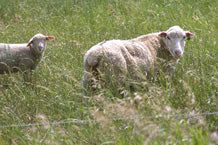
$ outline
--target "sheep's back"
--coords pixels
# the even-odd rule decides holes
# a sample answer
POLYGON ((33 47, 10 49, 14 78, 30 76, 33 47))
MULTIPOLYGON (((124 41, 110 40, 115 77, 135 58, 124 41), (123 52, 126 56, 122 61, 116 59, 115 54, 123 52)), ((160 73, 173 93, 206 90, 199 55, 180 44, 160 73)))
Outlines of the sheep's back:
POLYGON ((103 49, 103 53, 106 60, 107 60, 111 63, 118 66, 123 67, 123 68, 128 70, 129 71, 135 70, 141 68, 143 68, 143 70, 149 70, 151 65, 152 65, 153 61, 151 53, 147 46, 146 47, 143 43, 132 40, 111 40, 109 41, 104 42, 106 43, 101 44, 103 49))
POLYGON ((1 43, 0 46, 0 73, 7 72, 10 70, 12 72, 16 72, 19 70, 25 71, 25 70, 29 68, 30 69, 33 67, 34 63, 34 57, 29 48, 28 46, 27 48, 27 44, 7 44, 1 43))

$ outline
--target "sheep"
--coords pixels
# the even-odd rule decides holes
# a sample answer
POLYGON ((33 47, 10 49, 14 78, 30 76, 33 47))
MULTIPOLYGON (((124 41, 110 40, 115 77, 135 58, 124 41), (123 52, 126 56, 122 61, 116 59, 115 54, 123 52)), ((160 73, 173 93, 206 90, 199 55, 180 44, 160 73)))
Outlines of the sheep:
POLYGON ((162 59, 165 62, 178 63, 178 60, 182 57, 184 53, 185 39, 189 40, 189 39, 195 35, 189 31, 185 31, 178 26, 173 26, 166 31, 158 32, 140 36, 136 38, 128 40, 115 40, 103 41, 92 47, 85 53, 84 60, 84 72, 82 81, 84 93, 88 87, 92 89, 90 90, 94 90, 98 84, 95 83, 99 80, 99 73, 108 73, 108 71, 113 71, 112 74, 116 76, 119 82, 124 83, 126 73, 130 74, 134 78, 140 77, 138 72, 143 72, 145 75, 149 72, 157 70, 158 64, 162 59), (110 67, 113 69, 106 69, 110 67))
POLYGON ((46 36, 42 34, 38 33, 40 34, 37 34, 30 39, 28 43, 20 44, 12 44, 0 43, 0 74, 15 73, 19 71, 25 72, 34 70, 42 59, 46 48, 46 40, 52 40, 56 38, 52 36, 46 36))

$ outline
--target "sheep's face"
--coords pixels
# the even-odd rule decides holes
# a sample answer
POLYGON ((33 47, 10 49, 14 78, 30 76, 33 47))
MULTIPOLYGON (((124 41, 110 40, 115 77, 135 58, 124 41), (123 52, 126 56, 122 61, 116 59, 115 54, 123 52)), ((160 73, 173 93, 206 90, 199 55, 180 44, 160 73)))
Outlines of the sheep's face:
POLYGON ((36 53, 41 54, 45 51, 46 40, 52 40, 56 38, 52 36, 46 36, 42 34, 37 34, 33 37, 31 37, 33 38, 29 41, 27 46, 31 46, 31 48, 33 48, 36 53))
POLYGON ((32 43, 32 48, 33 48, 37 51, 35 52, 42 53, 43 53, 45 49, 46 40, 44 39, 35 39, 32 43))
POLYGON ((190 32, 186 31, 185 31, 178 26, 174 26, 172 27, 165 32, 162 32, 158 35, 161 36, 168 50, 171 54, 173 57, 177 58, 182 57, 184 52, 185 40, 187 39, 189 40, 192 36, 193 38, 194 34, 190 32))

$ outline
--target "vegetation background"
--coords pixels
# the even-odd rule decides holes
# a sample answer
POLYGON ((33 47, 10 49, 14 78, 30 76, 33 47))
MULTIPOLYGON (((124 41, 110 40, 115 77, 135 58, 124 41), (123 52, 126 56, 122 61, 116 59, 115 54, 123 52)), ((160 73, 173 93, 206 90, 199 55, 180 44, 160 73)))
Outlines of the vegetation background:
POLYGON ((54 41, 48 42, 44 59, 34 72, 30 82, 25 82, 21 73, 0 76, 0 144, 54 144, 115 144, 119 145, 150 144, 160 144, 199 145, 216 144, 214 134, 218 129, 218 115, 199 115, 194 117, 146 118, 157 114, 181 114, 186 113, 192 115, 207 112, 218 112, 218 94, 218 49, 217 45, 218 27, 218 0, 212 0, 97 0, 0 0, 0 43, 21 43, 26 42, 38 32, 57 37, 54 41), (161 75, 157 80, 140 82, 137 92, 132 93, 127 90, 124 97, 117 93, 116 86, 111 85, 91 96, 87 96, 85 104, 82 100, 81 80, 83 72, 83 56, 90 47, 104 40, 115 39, 130 39, 144 34, 166 30, 173 25, 178 25, 184 29, 195 33, 196 37, 186 43, 185 54, 178 64, 175 74, 171 76, 161 75), (11 124, 21 124, 66 121, 77 119, 84 120, 95 119, 96 122, 81 124, 77 123, 39 126, 17 127, 1 128, 11 124), (134 115, 144 116, 144 119, 124 120, 110 120, 114 118, 130 117, 134 115))

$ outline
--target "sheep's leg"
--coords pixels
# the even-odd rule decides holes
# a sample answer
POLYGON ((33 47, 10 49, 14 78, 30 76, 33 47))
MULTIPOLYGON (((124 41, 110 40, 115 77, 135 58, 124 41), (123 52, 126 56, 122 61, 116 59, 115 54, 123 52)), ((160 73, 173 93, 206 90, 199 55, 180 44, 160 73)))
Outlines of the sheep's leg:
POLYGON ((92 76, 90 72, 84 71, 83 79, 82 80, 83 90, 83 94, 86 95, 88 91, 87 91, 90 85, 91 77, 92 76))
POLYGON ((23 72, 23 76, 24 82, 28 84, 32 82, 33 81, 32 78, 32 72, 33 74, 32 70, 28 70, 23 72))
POLYGON ((0 74, 7 74, 11 73, 11 69, 6 63, 2 62, 0 62, 0 74))
POLYGON ((115 75, 116 76, 118 76, 114 79, 118 80, 119 84, 123 87, 125 86, 125 82, 127 73, 127 71, 125 67, 125 64, 121 65, 123 66, 115 66, 113 67, 115 75))
POLYGON ((105 82, 106 85, 113 84, 116 88, 118 87, 119 92, 123 92, 122 91, 125 87, 126 83, 127 67, 125 59, 121 56, 119 56, 116 54, 110 54, 110 56, 108 56, 103 59, 104 61, 100 66, 100 73, 101 71, 103 75, 106 75, 102 77, 105 82))
POLYGON ((20 60, 17 66, 15 67, 13 67, 13 71, 15 72, 17 71, 22 72, 24 80, 26 83, 29 82, 33 81, 32 80, 32 76, 31 78, 32 74, 32 70, 34 69, 33 67, 35 63, 34 60, 33 60, 29 58, 23 57, 25 58, 20 59, 20 60))
POLYGON ((83 93, 86 94, 87 94, 88 91, 92 92, 91 93, 95 91, 98 87, 98 72, 96 67, 92 67, 89 69, 84 71, 83 80, 83 93))
POLYGON ((86 101, 88 95, 92 95, 96 89, 98 84, 97 77, 97 72, 94 72, 91 68, 90 71, 86 71, 85 69, 84 74, 82 80, 83 92, 83 96, 82 100, 85 105, 86 101))

